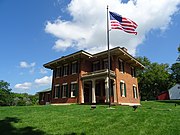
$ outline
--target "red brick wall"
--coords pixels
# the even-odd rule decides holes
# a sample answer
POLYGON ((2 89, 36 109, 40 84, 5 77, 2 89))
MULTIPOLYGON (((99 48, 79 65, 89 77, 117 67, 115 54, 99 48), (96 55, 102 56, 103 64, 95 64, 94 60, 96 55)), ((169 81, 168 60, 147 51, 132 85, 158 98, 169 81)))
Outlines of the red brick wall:
MULTIPOLYGON (((77 81, 78 84, 78 72, 77 74, 69 75, 67 76, 54 78, 53 88, 51 89, 53 89, 52 92, 52 97, 53 97, 54 91, 54 86, 58 84, 61 86, 59 87, 61 87, 63 83, 67 83, 68 85, 68 89, 69 93, 71 91, 70 88, 71 82, 77 81)), ((77 99, 78 99, 77 97, 73 97, 73 98, 52 98, 51 103, 77 103, 77 99)))
POLYGON ((124 64, 125 68, 125 73, 122 73, 119 71, 118 58, 114 58, 113 64, 113 68, 115 72, 116 76, 116 87, 117 97, 117 101, 119 104, 122 103, 140 103, 140 100, 138 87, 137 78, 131 76, 131 67, 130 65, 126 63, 124 64), (126 97, 122 97, 120 91, 120 81, 123 80, 126 84, 126 97), (138 97, 136 100, 133 96, 133 85, 136 85, 138 93, 138 97))
MULTIPOLYGON (((116 85, 117 101, 119 104, 122 103, 140 103, 139 90, 138 93, 138 99, 135 99, 133 96, 133 85, 136 85, 138 91, 138 89, 137 78, 132 77, 131 74, 131 67, 129 64, 125 63, 125 73, 121 73, 119 70, 119 66, 118 59, 117 57, 113 57, 111 63, 113 72, 114 71, 115 71, 116 77, 116 85), (121 97, 120 88, 120 81, 123 80, 126 84, 126 97, 121 97)), ((60 84, 61 87, 63 83, 67 83, 69 91, 70 91, 69 87, 71 83, 72 82, 77 81, 79 87, 78 97, 72 98, 56 98, 58 99, 52 98, 51 102, 52 103, 82 103, 82 84, 83 86, 82 81, 81 79, 82 75, 88 72, 92 72, 92 62, 91 62, 86 59, 81 59, 81 62, 80 60, 78 61, 79 67, 78 65, 79 71, 79 73, 62 77, 53 78, 52 87, 52 96, 53 98, 54 92, 54 87, 56 84, 60 84)), ((102 58, 100 63, 101 63, 100 67, 102 68, 103 60, 102 58)))

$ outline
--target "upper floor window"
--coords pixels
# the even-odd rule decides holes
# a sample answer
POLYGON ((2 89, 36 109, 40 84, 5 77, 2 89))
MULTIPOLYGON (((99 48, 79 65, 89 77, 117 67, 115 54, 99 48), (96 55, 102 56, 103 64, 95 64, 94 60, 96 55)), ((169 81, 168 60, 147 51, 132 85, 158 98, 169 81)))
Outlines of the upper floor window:
POLYGON ((124 63, 120 58, 119 60, 119 71, 123 73, 125 72, 124 63))
POLYGON ((103 69, 108 69, 108 59, 104 59, 103 62, 103 69))
POLYGON ((68 74, 68 64, 65 64, 63 67, 63 76, 67 76, 68 74))
POLYGON ((136 71, 134 67, 131 67, 131 73, 132 77, 136 77, 136 71))
POLYGON ((124 81, 121 81, 120 84, 120 89, 121 95, 122 97, 126 97, 126 85, 124 81))
POLYGON ((59 68, 56 68, 56 77, 60 77, 61 75, 60 76, 61 72, 61 67, 57 67, 59 68))
POLYGON ((77 88, 77 82, 71 82, 71 97, 75 97, 76 96, 77 88))
POLYGON ((66 98, 68 95, 68 87, 67 83, 64 83, 62 87, 62 98, 66 98))
POLYGON ((93 63, 93 71, 95 71, 100 70, 100 62, 98 61, 94 62, 93 63))
POLYGON ((73 62, 72 63, 72 74, 76 74, 77 72, 77 61, 73 62))
POLYGON ((133 86, 133 94, 134 98, 138 99, 136 98, 138 98, 137 88, 134 84, 133 86))

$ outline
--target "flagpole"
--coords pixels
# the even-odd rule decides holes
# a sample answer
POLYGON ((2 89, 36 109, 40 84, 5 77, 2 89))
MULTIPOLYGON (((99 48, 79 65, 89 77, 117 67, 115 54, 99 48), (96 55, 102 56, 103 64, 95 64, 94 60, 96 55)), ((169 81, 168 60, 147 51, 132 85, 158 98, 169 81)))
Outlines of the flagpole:
POLYGON ((108 6, 107 4, 107 39, 108 53, 108 85, 109 99, 109 107, 111 107, 111 86, 110 73, 110 55, 109 42, 109 18, 108 14, 109 16, 108 6))

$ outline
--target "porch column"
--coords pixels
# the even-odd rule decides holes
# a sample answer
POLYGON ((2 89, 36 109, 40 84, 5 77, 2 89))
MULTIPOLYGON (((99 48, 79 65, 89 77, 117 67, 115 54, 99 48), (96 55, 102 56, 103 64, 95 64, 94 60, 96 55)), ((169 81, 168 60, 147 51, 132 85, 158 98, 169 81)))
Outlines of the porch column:
POLYGON ((110 78, 106 77, 105 82, 105 92, 106 98, 105 102, 108 103, 109 101, 109 79, 110 78))
POLYGON ((113 82, 113 89, 114 99, 114 103, 117 103, 117 99, 116 86, 115 79, 113 82))
POLYGON ((84 81, 82 81, 82 86, 81 95, 81 99, 82 97, 81 103, 84 103, 84 81))
POLYGON ((96 103, 95 88, 95 80, 93 78, 92 83, 92 103, 96 103))

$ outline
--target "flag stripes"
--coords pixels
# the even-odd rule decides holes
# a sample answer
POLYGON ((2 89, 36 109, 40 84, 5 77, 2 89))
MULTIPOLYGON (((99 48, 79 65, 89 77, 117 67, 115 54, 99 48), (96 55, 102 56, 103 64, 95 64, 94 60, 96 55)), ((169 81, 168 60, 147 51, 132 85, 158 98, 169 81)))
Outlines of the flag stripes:
POLYGON ((122 30, 128 33, 137 35, 137 32, 134 30, 136 29, 138 25, 133 21, 127 18, 123 17, 122 17, 118 14, 117 13, 109 12, 110 13, 110 17, 111 29, 117 29, 122 30))

